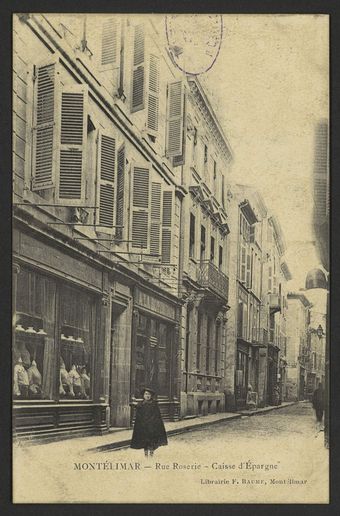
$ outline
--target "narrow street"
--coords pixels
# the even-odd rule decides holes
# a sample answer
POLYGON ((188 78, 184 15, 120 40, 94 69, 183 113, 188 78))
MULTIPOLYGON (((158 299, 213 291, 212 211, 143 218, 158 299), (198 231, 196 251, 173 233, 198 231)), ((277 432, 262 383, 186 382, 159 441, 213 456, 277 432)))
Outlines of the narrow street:
POLYGON ((101 502, 129 501, 142 502, 148 501, 213 503, 269 501, 276 502, 304 500, 308 504, 321 497, 327 503, 328 453, 323 444, 324 432, 316 433, 313 412, 310 403, 304 402, 293 406, 263 414, 208 426, 201 429, 169 437, 169 445, 157 450, 153 459, 144 459, 143 450, 123 449, 109 452, 89 453, 88 449, 100 445, 100 438, 94 437, 26 447, 14 447, 14 470, 22 481, 16 483, 17 496, 30 492, 30 499, 43 502, 65 499, 74 502, 96 501, 101 502), (45 457, 48 457, 48 467, 45 467, 45 457))

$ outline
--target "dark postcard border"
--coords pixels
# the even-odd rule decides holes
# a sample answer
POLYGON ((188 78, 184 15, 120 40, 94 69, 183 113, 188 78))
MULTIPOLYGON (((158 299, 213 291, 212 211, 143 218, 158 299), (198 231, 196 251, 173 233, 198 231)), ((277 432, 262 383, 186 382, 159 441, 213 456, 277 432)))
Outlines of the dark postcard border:
POLYGON ((340 273, 338 257, 340 248, 337 224, 340 220, 340 119, 339 111, 340 95, 340 4, 335 0, 287 0, 283 2, 274 0, 246 0, 210 1, 206 4, 185 0, 144 2, 133 0, 95 0, 55 0, 41 1, 3 0, 0 9, 1 40, 0 49, 1 77, 0 114, 0 253, 0 272, 1 276, 0 315, 1 333, 0 356, 1 371, 0 376, 0 469, 0 509, 2 513, 29 516, 71 514, 77 516, 85 513, 106 515, 116 511, 120 515, 139 514, 143 512, 151 516, 161 513, 165 515, 175 513, 180 514, 197 513, 201 515, 244 514, 254 513, 276 515, 301 512, 313 515, 340 514, 340 451, 336 446, 340 433, 340 409, 339 404, 340 382, 340 344, 339 340, 340 328, 340 273), (137 13, 206 12, 252 14, 308 14, 321 13, 330 15, 331 67, 331 271, 331 434, 331 505, 287 504, 241 504, 220 504, 216 505, 204 504, 197 506, 186 504, 34 504, 12 505, 11 500, 12 495, 11 462, 11 409, 10 358, 8 347, 11 340, 11 136, 11 104, 12 100, 11 75, 11 17, 13 12, 126 12, 137 13))

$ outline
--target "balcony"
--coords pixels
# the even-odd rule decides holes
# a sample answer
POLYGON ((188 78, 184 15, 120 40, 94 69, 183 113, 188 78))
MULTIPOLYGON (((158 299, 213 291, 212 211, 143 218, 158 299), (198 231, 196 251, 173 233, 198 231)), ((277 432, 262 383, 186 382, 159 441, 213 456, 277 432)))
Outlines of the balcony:
POLYGON ((271 313, 275 313, 281 311, 281 299, 279 295, 280 294, 269 294, 269 305, 271 313))
POLYGON ((263 328, 254 328, 252 334, 252 342, 257 345, 262 346, 267 346, 268 342, 268 330, 267 330, 263 328))
POLYGON ((203 287, 207 289, 212 293, 216 295, 226 302, 228 301, 228 295, 229 281, 228 277, 209 260, 205 260, 200 262, 198 266, 198 283, 203 287))

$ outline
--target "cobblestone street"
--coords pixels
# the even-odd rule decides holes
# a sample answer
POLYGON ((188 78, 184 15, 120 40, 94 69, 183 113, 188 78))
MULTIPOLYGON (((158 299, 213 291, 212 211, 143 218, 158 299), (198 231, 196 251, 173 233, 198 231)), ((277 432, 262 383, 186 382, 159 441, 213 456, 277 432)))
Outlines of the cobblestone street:
POLYGON ((53 501, 61 498, 74 502, 95 500, 99 502, 113 502, 117 499, 128 502, 132 500, 131 488, 135 501, 194 502, 200 503, 219 501, 222 489, 225 502, 256 502, 265 499, 271 502, 302 500, 307 504, 317 500, 327 502, 328 453, 323 444, 324 432, 316 433, 313 411, 309 403, 305 402, 265 414, 219 423, 196 430, 169 437, 169 445, 157 450, 153 459, 145 459, 142 450, 123 449, 114 451, 90 453, 87 449, 91 439, 91 447, 100 446, 100 438, 94 437, 26 447, 14 448, 14 467, 21 479, 16 485, 15 495, 21 500, 21 492, 30 492, 36 501, 53 501), (44 485, 43 489, 36 490, 37 485, 44 485), (27 472, 23 476, 18 470, 27 472), (27 462, 26 467, 22 468, 23 462, 27 462))

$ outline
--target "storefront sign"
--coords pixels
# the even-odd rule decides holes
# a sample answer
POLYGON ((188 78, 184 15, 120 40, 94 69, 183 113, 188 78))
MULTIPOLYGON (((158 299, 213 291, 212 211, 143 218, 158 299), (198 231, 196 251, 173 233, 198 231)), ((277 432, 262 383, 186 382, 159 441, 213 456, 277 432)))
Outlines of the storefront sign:
POLYGON ((168 319, 175 319, 175 308, 172 304, 168 303, 153 295, 149 294, 144 291, 137 289, 135 303, 141 307, 151 311, 168 319))
POLYGON ((20 254, 32 260, 38 265, 44 265, 49 269, 55 273, 60 273, 65 278, 69 277, 73 279, 75 278, 83 282, 87 285, 90 285, 102 289, 102 275, 101 271, 95 269, 79 259, 66 254, 57 248, 53 248, 45 243, 33 238, 29 235, 25 234, 21 234, 20 254))

